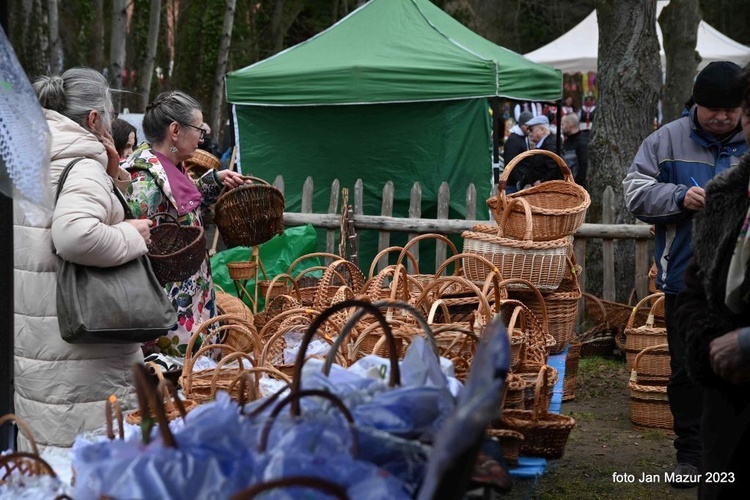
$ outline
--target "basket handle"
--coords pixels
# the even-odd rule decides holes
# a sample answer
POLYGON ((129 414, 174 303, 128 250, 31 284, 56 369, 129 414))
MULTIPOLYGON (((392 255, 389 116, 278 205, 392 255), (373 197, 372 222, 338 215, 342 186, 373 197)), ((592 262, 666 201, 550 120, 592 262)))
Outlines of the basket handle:
MULTIPOLYGON (((144 417, 148 414, 149 405, 152 405, 157 425, 165 447, 177 448, 177 444, 173 434, 169 428, 169 423, 162 400, 157 394, 156 386, 151 381, 148 369, 142 364, 135 364, 133 367, 133 378, 139 406, 141 413, 144 417)), ((144 444, 149 444, 151 439, 150 434, 151 426, 142 424, 142 439, 144 444)))
POLYGON ((449 283, 457 283, 467 288, 476 295, 479 302, 477 309, 478 314, 484 313, 485 325, 491 321, 493 312, 488 300, 486 296, 478 286, 466 278, 459 276, 448 275, 450 276, 441 276, 429 282, 415 302, 417 306, 428 300, 432 290, 449 283))
POLYGON ((539 418, 547 414, 548 400, 547 402, 548 394, 548 375, 549 365, 543 365, 540 370, 536 382, 534 396, 534 401, 532 411, 532 421, 537 423, 539 418))
POLYGON ((264 423, 259 440, 258 451, 263 454, 267 448, 267 443, 271 428, 276 418, 284 407, 289 404, 293 404, 290 410, 292 416, 298 417, 302 414, 298 411, 300 405, 299 400, 303 397, 315 396, 327 399, 342 413, 348 424, 351 437, 351 456, 356 459, 359 455, 359 444, 352 414, 349 410, 343 403, 340 398, 327 391, 321 390, 296 390, 292 389, 292 393, 285 398, 275 406, 271 413, 264 423))
MULTIPOLYGON (((398 246, 391 246, 384 249, 377 253, 373 259, 367 275, 368 280, 374 277, 378 262, 380 261, 380 259, 390 253, 398 251, 399 253, 399 258, 404 252, 404 247, 398 246)), ((405 255, 412 264, 415 270, 415 274, 419 274, 419 267, 418 262, 414 256, 414 255, 407 251, 406 250, 405 255)))
POLYGON ((341 259, 342 257, 336 254, 325 252, 313 252, 301 256, 294 260, 287 269, 286 274, 294 276, 293 270, 301 263, 306 260, 314 258, 328 258, 334 261, 341 259))
MULTIPOLYGON (((451 251, 451 255, 454 256, 459 253, 454 243, 450 239, 443 235, 438 233, 427 233, 416 236, 407 242, 397 260, 396 264, 402 264, 404 256, 411 256, 413 260, 413 255, 408 252, 409 249, 417 243, 426 239, 435 239, 444 242, 451 251)), ((453 275, 457 275, 461 274, 460 261, 456 264, 453 275)), ((418 265, 414 264, 414 274, 419 274, 418 265)))
MULTIPOLYGON (((270 183, 269 183, 263 179, 256 177, 248 175, 244 175, 240 177, 245 181, 249 180, 253 182, 251 183, 256 183, 270 186, 270 183)), ((220 196, 231 190, 236 188, 230 188, 224 184, 222 188, 219 195, 220 196)), ((241 184, 238 188, 246 184, 241 184)))
POLYGON ((245 386, 250 378, 253 382, 254 397, 251 401, 261 398, 260 387, 260 375, 264 373, 272 375, 277 378, 286 383, 286 386, 281 389, 282 391, 290 387, 291 380, 287 375, 273 367, 269 366, 260 366, 254 367, 244 370, 233 379, 227 389, 230 394, 233 391, 237 383, 240 383, 240 398, 238 402, 242 409, 248 401, 245 401, 245 386))
POLYGON ((244 371, 244 366, 242 362, 243 358, 247 361, 251 367, 255 366, 252 358, 246 353, 239 351, 235 351, 225 356, 220 360, 215 369, 211 380, 210 391, 210 399, 214 399, 217 388, 218 379, 222 369, 222 367, 232 361, 237 360, 240 372, 244 371))
POLYGON ((38 456, 39 454, 38 446, 34 437, 30 429, 26 423, 20 418, 14 414, 10 413, 0 417, 0 427, 7 422, 12 422, 16 424, 16 425, 30 443, 31 449, 33 454, 38 456))
POLYGON ((511 214, 513 205, 517 203, 521 204, 525 217, 525 227, 523 239, 525 241, 531 241, 533 232, 532 223, 532 212, 529 203, 523 198, 519 197, 517 198, 513 198, 504 207, 500 223, 498 226, 498 237, 504 237, 504 227, 510 214, 511 214))
MULTIPOLYGON (((453 261, 461 259, 462 265, 460 266, 463 271, 465 266, 463 265, 464 259, 471 259, 479 261, 487 266, 490 270, 485 281, 483 288, 483 293, 489 292, 489 287, 486 286, 486 283, 501 276, 500 271, 495 264, 485 257, 478 254, 462 252, 464 253, 458 253, 446 259, 437 269, 435 273, 435 278, 441 275, 443 270, 453 261)), ((494 291, 496 304, 503 298, 500 290, 496 287, 494 291)), ((468 279, 468 278, 464 272, 462 276, 468 279)), ((459 268, 458 264, 455 268, 459 268)))
POLYGON ((301 296, 300 292, 299 287, 295 279, 288 274, 284 273, 280 273, 273 277, 270 282, 268 289, 266 293, 265 302, 266 307, 270 304, 271 298, 271 294, 277 282, 284 279, 290 282, 298 300, 301 301, 301 296))
POLYGON ((166 397, 165 408, 169 411, 173 411, 175 406, 181 417, 185 419, 187 412, 182 400, 180 398, 176 387, 169 379, 163 379, 159 381, 157 388, 157 393, 159 394, 163 393, 166 397))
MULTIPOLYGON (((16 468, 10 465, 12 462, 21 460, 25 461, 27 460, 33 462, 34 466, 32 474, 37 475, 43 474, 56 478, 58 477, 54 470, 48 462, 35 453, 23 452, 17 451, 0 456, 0 470, 10 470, 16 468)), ((0 485, 2 485, 7 476, 0 476, 0 485)))
MULTIPOLYGON (((626 328, 633 328, 638 311, 645 307, 645 306, 650 300, 657 299, 664 296, 664 292, 659 292, 652 294, 648 295, 642 299, 633 307, 627 323, 626 328)), ((651 320, 651 326, 653 326, 653 318, 651 312, 651 308, 649 308, 650 312, 649 317, 651 320)))
POLYGON ((259 494, 274 489, 278 488, 297 487, 313 489, 334 497, 339 500, 347 500, 349 498, 345 489, 339 485, 328 480, 310 476, 291 476, 280 479, 273 480, 256 484, 231 496, 229 500, 249 500, 257 498, 259 494))
MULTIPOLYGON (((451 317, 448 309, 445 303, 444 299, 440 298, 432 302, 428 315, 427 321, 432 327, 438 308, 440 308, 443 314, 444 318, 450 323, 450 319, 451 317)), ((433 334, 435 331, 433 327, 433 334)))
POLYGON ((148 218, 157 223, 156 219, 160 217, 171 219, 172 220, 166 221, 159 222, 161 223, 175 224, 179 226, 180 225, 179 221, 173 214, 166 212, 157 212, 148 218))
POLYGON ((655 316, 656 316, 655 312, 659 307, 663 307, 664 299, 665 301, 665 296, 663 292, 660 292, 661 296, 655 300, 650 309, 649 314, 647 318, 646 327, 653 328, 655 321, 655 316))
POLYGON ((543 155, 552 158, 560 168, 563 174, 564 181, 574 183, 573 176, 569 168, 563 158, 551 151, 539 149, 532 149, 521 153, 513 158, 504 168, 498 184, 498 197, 501 193, 504 194, 507 187, 507 181, 513 168, 515 168, 520 162, 529 157, 536 155, 543 155))
MULTIPOLYGON (((216 323, 227 322, 233 322, 229 325, 242 327, 249 331, 251 336, 256 345, 260 345, 260 339, 254 331, 255 327, 244 318, 238 315, 232 314, 224 314, 215 316, 201 323, 191 336, 188 343, 185 354, 185 359, 183 367, 189 364, 194 356, 193 351, 198 340, 207 330, 212 325, 216 323)), ((205 338, 203 340, 203 344, 213 337, 218 335, 223 330, 219 327, 214 329, 214 331, 205 334, 205 338)), ((233 352, 235 349, 230 347, 233 352)))
POLYGON ((549 333, 548 315, 547 308, 544 298, 539 289, 534 284, 527 280, 522 278, 509 278, 500 282, 500 286, 506 286, 511 283, 519 283, 524 285, 534 294, 540 305, 540 308, 542 312, 542 316, 541 320, 543 328, 546 333, 549 333))
POLYGON ((123 414, 119 401, 113 393, 105 402, 106 432, 107 438, 110 440, 114 440, 115 436, 113 428, 113 422, 112 413, 114 411, 118 426, 118 432, 120 441, 124 439, 124 433, 123 414))
POLYGON ((631 376, 630 380, 634 382, 637 380, 637 374, 638 368, 641 358, 645 354, 650 353, 656 351, 664 351, 669 352, 669 348, 667 343, 646 347, 636 354, 631 372, 631 376))

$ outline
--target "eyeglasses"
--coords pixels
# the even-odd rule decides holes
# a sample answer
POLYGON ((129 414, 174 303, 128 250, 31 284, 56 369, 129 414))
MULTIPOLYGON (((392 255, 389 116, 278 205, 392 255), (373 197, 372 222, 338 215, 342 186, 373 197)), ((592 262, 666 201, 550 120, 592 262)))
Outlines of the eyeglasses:
POLYGON ((207 130, 201 127, 197 127, 190 124, 185 123, 181 125, 183 125, 198 130, 200 133, 200 140, 204 139, 207 133, 207 130))

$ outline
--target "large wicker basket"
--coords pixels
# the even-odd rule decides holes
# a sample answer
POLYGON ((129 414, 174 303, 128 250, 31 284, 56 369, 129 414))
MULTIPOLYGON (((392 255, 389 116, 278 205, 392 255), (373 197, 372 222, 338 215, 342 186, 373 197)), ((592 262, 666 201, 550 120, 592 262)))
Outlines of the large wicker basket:
POLYGON ((252 177, 244 177, 252 180, 253 184, 245 184, 230 190, 223 190, 216 202, 214 219, 218 229, 227 247, 242 246, 255 246, 270 240, 273 236, 283 233, 284 227, 283 215, 285 202, 283 194, 277 188, 258 178, 252 177))
POLYGON ((537 379, 535 389, 535 402, 532 410, 503 410, 500 427, 520 432, 524 437, 520 450, 521 455, 554 459, 562 457, 569 435, 575 424, 575 420, 569 416, 551 413, 544 409, 548 406, 546 400, 548 392, 548 367, 543 367, 537 379))
MULTIPOLYGON (((549 241, 531 241, 530 210, 528 203, 522 199, 517 199, 512 203, 523 205, 527 218, 527 228, 522 241, 505 237, 503 221, 497 226, 481 224, 473 227, 474 231, 464 231, 462 235, 464 242, 464 252, 478 255, 487 259, 493 263, 504 279, 515 278, 525 279, 541 290, 553 291, 558 288, 565 274, 570 246, 568 237, 549 241)), ((489 273, 494 270, 484 264, 470 261, 465 261, 464 273, 470 280, 483 283, 489 273)), ((507 209, 504 214, 506 218, 511 211, 507 209)))
POLYGON ((553 240, 574 234, 584 221, 587 209, 591 202, 589 194, 585 189, 574 182, 572 174, 562 158, 550 151, 535 149, 521 153, 505 166, 499 183, 497 196, 486 200, 499 225, 505 210, 509 208, 512 212, 505 223, 506 236, 510 238, 523 239, 526 229, 526 222, 523 210, 512 206, 513 200, 520 199, 527 201, 531 208, 533 223, 532 240, 537 241, 553 240), (552 158, 562 170, 564 180, 547 181, 509 195, 505 191, 510 173, 521 161, 535 155, 544 155, 552 158))
POLYGON ((647 347, 663 344, 667 342, 667 334, 666 327, 660 326, 656 323, 656 316, 655 312, 663 308, 664 294, 661 292, 647 296, 643 299, 634 307, 624 332, 624 341, 621 347, 625 351, 628 369, 634 369, 634 361, 637 354, 647 347), (635 324, 638 311, 645 305, 653 301, 653 305, 650 310, 647 318, 645 324, 638 326, 635 324))
POLYGON ((648 347, 636 355, 629 385, 630 389, 631 409, 631 421, 635 428, 648 429, 655 428, 673 430, 673 419, 668 400, 666 385, 651 385, 641 379, 639 372, 642 359, 650 353, 667 352, 669 347, 665 344, 648 347))
POLYGON ((164 212, 159 212, 151 218, 155 220, 162 219, 150 230, 151 236, 151 242, 148 247, 148 256, 155 274, 162 285, 172 282, 182 281, 194 275, 200 268, 206 258, 206 242, 203 228, 199 226, 184 226, 171 214, 164 212))

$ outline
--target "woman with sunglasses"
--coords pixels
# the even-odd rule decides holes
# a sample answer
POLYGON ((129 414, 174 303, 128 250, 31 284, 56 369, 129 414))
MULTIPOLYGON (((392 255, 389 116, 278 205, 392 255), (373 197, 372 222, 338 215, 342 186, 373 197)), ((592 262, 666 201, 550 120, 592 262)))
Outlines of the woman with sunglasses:
MULTIPOLYGON (((239 173, 228 170, 211 170, 193 182, 181 164, 192 156, 205 137, 206 131, 202 126, 203 116, 200 105, 195 99, 180 91, 161 93, 147 108, 142 125, 147 142, 138 147, 123 165, 131 174, 132 180, 128 194, 129 205, 136 218, 151 218, 158 213, 169 213, 183 225, 203 226, 203 211, 214 203, 223 187, 234 188, 246 182, 239 173)), ((166 354, 183 355, 190 337, 200 324, 216 315, 213 284, 208 258, 191 278, 178 282, 166 283, 165 290, 177 310, 178 324, 167 336, 156 341, 156 345, 166 354)), ((169 218, 160 215, 155 221, 155 226, 160 223, 169 218)))

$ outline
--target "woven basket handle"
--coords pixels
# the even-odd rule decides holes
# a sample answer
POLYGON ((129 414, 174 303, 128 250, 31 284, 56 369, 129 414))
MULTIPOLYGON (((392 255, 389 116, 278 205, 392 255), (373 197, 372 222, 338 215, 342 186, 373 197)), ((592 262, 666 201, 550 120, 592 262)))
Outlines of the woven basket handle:
POLYGON ((539 418, 547 414, 548 400, 547 402, 548 394, 548 371, 549 367, 547 365, 543 365, 540 370, 536 382, 534 394, 534 401, 532 411, 532 422, 538 422, 539 418))
POLYGON ((525 227, 523 240, 527 241, 531 241, 533 232, 532 219, 532 212, 529 203, 523 198, 513 198, 505 206, 502 215, 500 224, 498 226, 498 236, 504 237, 504 227, 515 203, 520 203, 523 209, 525 217, 525 227))
POLYGON ((664 343, 665 344, 661 344, 647 347, 641 350, 636 356, 633 363, 633 367, 631 371, 631 376, 630 380, 635 382, 637 379, 637 373, 641 358, 645 354, 651 353, 655 351, 665 351, 667 354, 669 351, 668 344, 664 343))
MULTIPOLYGON (((454 256, 459 253, 454 243, 450 239, 443 235, 438 233, 426 233, 416 236, 407 242, 397 260, 396 264, 401 264, 405 256, 410 255, 413 260, 413 256, 409 252, 410 248, 419 242, 428 239, 435 239, 444 242, 450 250, 452 255, 454 256)), ((454 275, 461 275, 460 260, 456 265, 454 271, 454 275)), ((418 265, 414 263, 414 270, 413 274, 419 274, 418 265)))
POLYGON ((259 494, 274 489, 280 488, 297 487, 313 489, 334 497, 340 500, 348 500, 349 498, 345 489, 341 486, 328 480, 310 476, 292 476, 281 479, 273 480, 256 484, 231 496, 229 500, 249 500, 257 498, 259 494))
MULTIPOLYGON (((11 471, 17 468, 11 465, 14 462, 21 461, 25 462, 29 461, 33 463, 33 470, 29 472, 33 475, 39 475, 44 474, 57 479, 57 475, 54 470, 48 462, 40 457, 37 453, 21 452, 17 451, 0 456, 0 471, 5 470, 11 471)), ((2 485, 4 480, 8 477, 5 475, 0 477, 0 485, 2 485)))
POLYGON ((13 422, 19 429, 28 441, 29 441, 31 448, 33 454, 38 456, 39 452, 37 444, 35 439, 30 429, 24 421, 14 414, 10 413, 0 417, 0 427, 7 422, 13 422))
POLYGON ((484 315, 486 325, 492 320, 493 311, 486 296, 478 286, 466 278, 450 275, 448 276, 441 276, 433 280, 425 286, 422 292, 415 302, 417 306, 429 300, 430 292, 435 289, 439 289, 441 286, 452 283, 457 283, 471 291, 477 297, 479 304, 477 308, 477 313, 484 315))
POLYGON ((577 339, 582 342, 586 340, 596 332, 601 331, 601 327, 605 329, 609 328, 609 324, 606 317, 606 308, 599 298, 587 292, 581 292, 586 304, 590 301, 594 304, 599 311, 602 321, 598 324, 584 332, 577 339))
POLYGON ((433 328, 433 333, 435 333, 434 328, 434 319, 439 308, 440 308, 447 323, 451 322, 451 317, 448 308, 443 299, 438 299, 431 303, 430 309, 428 315, 427 321, 433 328))
POLYGON ((656 299, 652 305, 647 318, 646 327, 653 328, 655 322, 655 318, 656 314, 655 313, 659 308, 663 308, 663 304, 665 299, 665 296, 662 292, 660 297, 656 299))
POLYGON ((543 155, 552 158, 560 168, 563 174, 564 181, 569 182, 574 182, 573 176, 569 168, 563 158, 551 151, 539 149, 532 149, 521 153, 513 158, 504 168, 498 184, 498 196, 505 193, 507 186, 507 181, 513 168, 526 158, 536 155, 543 155))
MULTIPOLYGON (((221 328, 214 328, 213 332, 206 333, 209 327, 214 324, 225 323, 221 326, 229 325, 242 327, 249 330, 254 342, 261 340, 254 331, 254 326, 241 316, 233 314, 224 314, 215 316, 201 323, 190 338, 186 349, 185 356, 184 367, 193 362, 195 346, 201 336, 204 336, 202 343, 204 345, 212 338, 216 336, 223 331, 221 328)), ((229 347, 232 351, 236 349, 229 347)))
POLYGON ((292 416, 297 417, 301 416, 299 400, 304 397, 308 397, 312 396, 321 397, 328 400, 342 413, 348 424, 351 438, 351 447, 350 449, 352 458, 357 458, 359 455, 359 444, 352 414, 339 397, 325 390, 292 390, 292 393, 285 398, 275 406, 271 413, 264 423, 259 440, 258 451, 263 454, 267 448, 267 443, 271 428, 276 418, 285 406, 291 404, 290 412, 292 416))
POLYGON ((518 283, 525 285, 535 296, 539 303, 542 314, 541 322, 545 332, 549 334, 549 327, 547 307, 542 294, 539 289, 528 280, 521 278, 509 278, 500 282, 500 286, 507 286, 507 284, 518 283))
MULTIPOLYGON (((246 175, 241 176, 241 178, 246 181, 249 180, 253 182, 251 183, 256 183, 264 185, 271 185, 263 179, 257 177, 246 175)), ((231 188, 223 184, 222 190, 220 192, 219 196, 221 196, 227 192, 236 188, 231 188)), ((241 185, 236 187, 241 187, 241 185)))
POLYGON ((210 399, 214 399, 220 374, 224 366, 231 362, 237 360, 240 372, 244 371, 243 359, 245 359, 251 367, 255 366, 254 360, 252 358, 249 354, 239 351, 235 351, 225 356, 218 362, 213 374, 210 387, 210 399))
POLYGON ((170 219, 171 220, 159 222, 162 223, 167 223, 171 224, 180 225, 179 221, 173 214, 166 212, 158 212, 148 218, 155 222, 156 222, 159 217, 170 219))
MULTIPOLYGON (((374 277, 377 266, 380 259, 390 253, 398 251, 399 253, 399 259, 403 253, 403 247, 399 246, 391 246, 379 251, 373 259, 367 275, 368 280, 374 277)), ((419 266, 415 256, 406 250, 405 255, 415 268, 414 274, 419 274, 419 266)))
POLYGON ((313 301, 314 307, 323 308, 327 306, 328 291, 328 287, 333 285, 334 276, 342 280, 341 285, 348 285, 348 283, 342 275, 341 270, 345 270, 351 281, 351 288, 360 290, 364 284, 364 278, 359 268, 349 261, 345 259, 339 259, 328 266, 322 276, 315 294, 313 301))
POLYGON ((291 283, 294 291, 296 295, 296 299, 301 302, 301 296, 300 292, 299 287, 296 280, 290 275, 285 273, 280 273, 273 277, 270 282, 268 289, 266 293, 265 302, 266 307, 270 304, 271 300, 271 295, 273 291, 276 284, 281 280, 285 280, 291 283))
MULTIPOLYGON (((646 307, 646 304, 650 301, 664 296, 663 292, 656 292, 658 293, 651 294, 647 296, 642 299, 633 307, 627 323, 626 328, 633 328, 638 311, 646 307)), ((649 318, 651 319, 651 326, 653 326, 653 318, 649 318)), ((651 316, 651 314, 648 315, 651 316)))
POLYGON ((316 258, 324 258, 331 259, 331 261, 335 261, 341 259, 342 257, 336 254, 325 252, 313 252, 301 256, 294 260, 287 269, 286 274, 294 276, 294 270, 298 265, 306 260, 316 258))
POLYGON ((233 379, 227 389, 230 394, 233 391, 236 385, 240 383, 240 394, 239 405, 242 409, 248 401, 245 401, 246 390, 245 385, 250 381, 252 381, 255 398, 249 401, 253 401, 262 397, 260 390, 260 379, 262 374, 269 374, 287 384, 279 390, 282 391, 288 389, 291 383, 291 379, 285 374, 272 366, 257 366, 244 370, 233 379))
MULTIPOLYGON (((471 253, 458 253, 446 259, 437 269, 435 273, 435 278, 441 275, 443 270, 453 261, 461 259, 462 265, 460 266, 463 270, 464 267, 463 263, 465 258, 479 261, 485 265, 489 270, 483 286, 482 293, 486 296, 490 289, 487 285, 488 282, 496 282, 497 278, 501 276, 500 271, 489 259, 480 255, 471 253)), ((493 291, 496 306, 504 296, 498 286, 493 291)), ((465 272, 462 276, 466 277, 465 272)), ((458 264, 455 268, 459 268, 458 264)))

